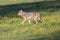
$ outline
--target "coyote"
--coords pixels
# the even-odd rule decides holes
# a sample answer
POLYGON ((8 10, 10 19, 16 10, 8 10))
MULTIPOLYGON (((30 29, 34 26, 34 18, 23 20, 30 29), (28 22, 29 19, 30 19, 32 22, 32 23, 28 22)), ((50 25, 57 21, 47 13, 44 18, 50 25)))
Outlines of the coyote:
POLYGON ((23 19, 22 24, 26 22, 26 21, 30 22, 28 23, 31 24, 31 19, 33 19, 36 23, 37 25, 38 21, 42 22, 42 20, 40 14, 37 12, 24 12, 23 10, 19 10, 21 11, 18 11, 18 16, 21 16, 23 19))

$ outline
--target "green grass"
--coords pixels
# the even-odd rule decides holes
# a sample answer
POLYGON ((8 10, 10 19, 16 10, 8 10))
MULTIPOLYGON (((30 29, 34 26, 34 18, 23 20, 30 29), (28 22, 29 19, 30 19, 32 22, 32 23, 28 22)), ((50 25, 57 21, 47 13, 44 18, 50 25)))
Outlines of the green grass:
POLYGON ((23 25, 21 24, 22 20, 22 18, 20 17, 13 17, 11 18, 6 16, 2 17, 0 17, 0 40, 56 40, 60 39, 59 37, 60 33, 60 10, 58 11, 52 12, 44 11, 40 11, 43 19, 44 21, 42 23, 34 24, 34 22, 31 23, 33 24, 28 24, 28 22, 24 23, 23 25))
MULTIPOLYGON (((46 9, 46 10, 44 10, 45 7, 44 7, 46 3, 45 2, 39 3, 39 5, 37 5, 38 3, 35 3, 35 4, 32 3, 32 4, 30 2, 39 2, 39 1, 44 1, 44 0, 0 0, 0 40, 60 40, 59 36, 60 37, 60 9, 57 8, 52 8, 50 9, 49 7, 48 10, 46 9), (35 22, 33 20, 32 23, 30 24, 27 21, 26 23, 22 24, 21 23, 23 19, 19 16, 16 15, 18 10, 23 9, 24 11, 30 11, 31 9, 32 11, 39 11, 41 13, 42 18, 44 21, 41 24, 40 22, 38 24, 35 24, 35 22), (16 4, 16 6, 13 5, 11 4, 16 4), (27 3, 27 4, 23 4, 23 3, 27 3), (9 5, 9 6, 5 6, 5 5, 9 5), (1 5, 4 5, 1 7, 1 5), (43 3, 45 4, 43 5, 43 3), (40 6, 40 5, 42 5, 40 6), (11 6, 10 6, 11 5, 11 6)), ((53 3, 52 1, 51 4, 55 4, 56 2, 53 3)), ((57 2, 58 5, 60 2, 57 2)), ((47 4, 46 6, 50 4, 47 4)), ((55 7, 55 6, 52 6, 55 7)), ((49 3, 49 2, 48 2, 49 3)), ((58 6, 59 7, 59 6, 58 6)))
POLYGON ((49 1, 56 1, 54 0, 0 0, 0 5, 7 5, 16 4, 23 3, 27 3, 38 2, 49 1))
POLYGON ((34 2, 45 1, 43 0, 0 0, 0 5, 7 5, 12 4, 23 3, 27 3, 34 2))

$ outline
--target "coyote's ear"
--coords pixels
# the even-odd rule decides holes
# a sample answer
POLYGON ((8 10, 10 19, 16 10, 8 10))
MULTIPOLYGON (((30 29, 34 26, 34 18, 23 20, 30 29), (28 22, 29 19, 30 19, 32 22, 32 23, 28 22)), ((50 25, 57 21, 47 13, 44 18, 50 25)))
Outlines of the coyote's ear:
POLYGON ((20 10, 20 12, 23 12, 23 10, 20 10))

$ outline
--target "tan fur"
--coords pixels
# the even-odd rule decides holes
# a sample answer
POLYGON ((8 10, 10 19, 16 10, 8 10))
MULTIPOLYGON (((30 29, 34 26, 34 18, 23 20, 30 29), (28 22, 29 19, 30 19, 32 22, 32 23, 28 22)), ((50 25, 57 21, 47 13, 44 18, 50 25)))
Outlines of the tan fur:
POLYGON ((23 19, 22 23, 23 25, 26 21, 30 22, 28 23, 31 24, 31 19, 33 19, 36 23, 37 25, 38 21, 42 22, 42 20, 40 14, 37 12, 25 12, 21 10, 18 12, 18 15, 23 17, 23 19))

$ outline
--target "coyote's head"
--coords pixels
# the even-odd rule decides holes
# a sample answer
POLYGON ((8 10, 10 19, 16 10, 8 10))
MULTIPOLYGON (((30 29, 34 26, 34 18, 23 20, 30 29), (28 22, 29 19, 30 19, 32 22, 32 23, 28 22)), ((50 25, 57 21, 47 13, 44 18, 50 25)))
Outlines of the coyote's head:
POLYGON ((18 13, 18 15, 22 15, 23 11, 24 10, 20 10, 18 13))

